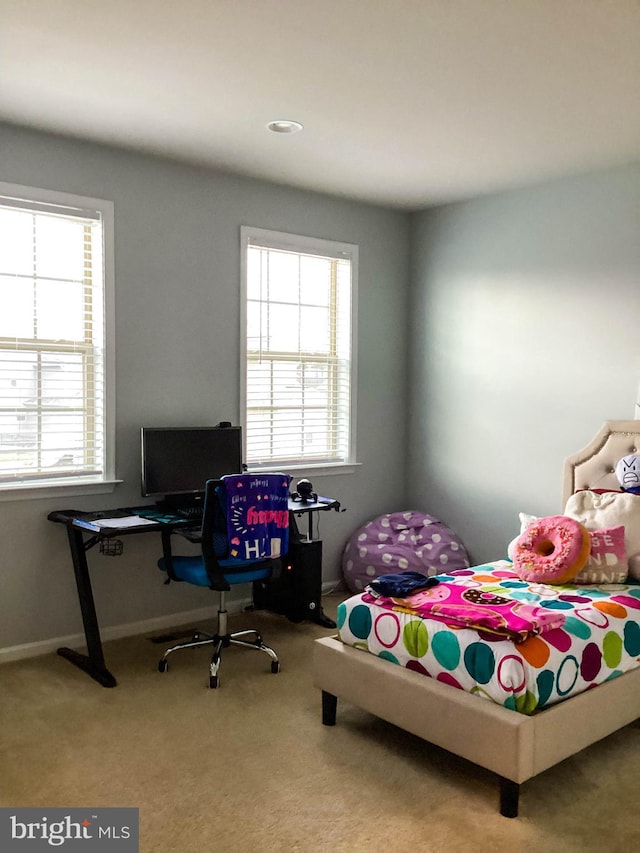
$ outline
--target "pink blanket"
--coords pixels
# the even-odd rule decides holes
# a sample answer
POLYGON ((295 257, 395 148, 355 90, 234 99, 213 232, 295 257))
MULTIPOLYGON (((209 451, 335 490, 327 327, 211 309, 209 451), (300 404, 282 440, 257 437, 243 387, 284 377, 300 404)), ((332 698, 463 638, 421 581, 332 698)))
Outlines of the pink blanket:
MULTIPOLYGON (((528 638, 559 627, 564 623, 565 617, 562 612, 532 604, 522 598, 522 588, 527 584, 517 583, 519 598, 510 597, 506 588, 495 586, 496 578, 487 572, 486 583, 477 583, 483 579, 476 567, 474 581, 468 580, 469 570, 448 573, 456 580, 439 580, 437 585, 403 598, 394 598, 382 596, 371 597, 377 605, 388 609, 412 613, 421 617, 439 620, 451 626, 474 629, 509 638, 515 642, 521 642, 528 638)), ((514 579, 520 581, 514 574, 514 579)))

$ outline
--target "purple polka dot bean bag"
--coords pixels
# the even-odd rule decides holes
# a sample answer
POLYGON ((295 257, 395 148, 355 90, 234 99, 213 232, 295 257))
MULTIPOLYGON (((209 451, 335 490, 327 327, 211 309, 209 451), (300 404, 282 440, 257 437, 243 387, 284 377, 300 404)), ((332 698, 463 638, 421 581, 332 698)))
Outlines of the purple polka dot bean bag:
POLYGON ((406 571, 416 571, 428 576, 451 570, 467 568, 470 564, 469 557, 463 544, 457 535, 439 520, 425 513, 416 511, 383 514, 352 533, 346 545, 342 557, 342 569, 345 582, 349 590, 354 593, 361 592, 370 581, 382 575, 406 571))

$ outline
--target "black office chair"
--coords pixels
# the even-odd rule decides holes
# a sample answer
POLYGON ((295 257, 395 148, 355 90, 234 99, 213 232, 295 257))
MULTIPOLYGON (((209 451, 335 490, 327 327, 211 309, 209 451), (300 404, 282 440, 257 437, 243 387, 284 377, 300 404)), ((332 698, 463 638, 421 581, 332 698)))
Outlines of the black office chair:
POLYGON ((260 633, 254 628, 228 633, 225 595, 232 585, 264 580, 281 569, 280 556, 286 555, 288 546, 288 501, 290 476, 282 474, 240 474, 207 481, 202 522, 200 555, 180 556, 172 554, 170 533, 163 533, 163 556, 158 562, 159 568, 168 574, 167 583, 174 580, 209 588, 219 593, 217 631, 213 634, 197 632, 190 641, 176 644, 166 650, 158 665, 160 673, 168 670, 168 656, 177 650, 207 645, 214 646, 210 667, 209 687, 219 687, 219 670, 223 648, 232 644, 265 652, 271 659, 271 673, 279 673, 280 665, 276 652, 264 643, 260 633), (255 640, 246 639, 254 634, 255 640))

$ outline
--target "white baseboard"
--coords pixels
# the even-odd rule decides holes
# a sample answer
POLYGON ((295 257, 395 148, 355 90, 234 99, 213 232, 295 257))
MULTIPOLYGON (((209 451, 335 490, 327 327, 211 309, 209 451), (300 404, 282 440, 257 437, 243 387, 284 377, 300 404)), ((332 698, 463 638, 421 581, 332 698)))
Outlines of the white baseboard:
MULTIPOLYGON (((174 613, 135 622, 101 628, 100 632, 103 643, 105 641, 154 632, 184 624, 197 623, 214 619, 216 615, 216 606, 210 606, 189 611, 174 613)), ((54 652, 62 646, 76 649, 86 649, 84 633, 79 633, 0 649, 0 664, 38 656, 54 652)), ((251 603, 250 599, 226 601, 226 608, 229 613, 238 612, 251 603)))
MULTIPOLYGON (((216 607, 213 605, 205 608, 170 614, 145 620, 108 627, 100 629, 101 639, 105 641, 154 632, 184 624, 195 623, 215 619, 216 607)), ((54 652, 61 647, 80 649, 86 648, 84 633, 79 633, 0 649, 0 664, 38 656, 54 652)), ((252 603, 250 598, 227 600, 226 605, 228 613, 239 612, 252 603)), ((336 581, 322 584, 322 594, 336 590, 336 581)))

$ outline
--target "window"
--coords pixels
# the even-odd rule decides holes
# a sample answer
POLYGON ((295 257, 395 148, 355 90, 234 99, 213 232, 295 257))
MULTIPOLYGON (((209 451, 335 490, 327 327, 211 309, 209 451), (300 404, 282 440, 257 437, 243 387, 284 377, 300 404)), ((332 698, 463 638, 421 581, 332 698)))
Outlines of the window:
POLYGON ((244 227, 241 231, 243 300, 243 417, 245 460, 249 466, 273 467, 347 465, 354 462, 355 310, 358 246, 244 227))
POLYGON ((59 484, 98 483, 113 479, 113 411, 109 403, 113 353, 107 350, 107 324, 111 322, 112 307, 111 258, 113 212, 112 203, 0 183, 0 490, 59 484))

